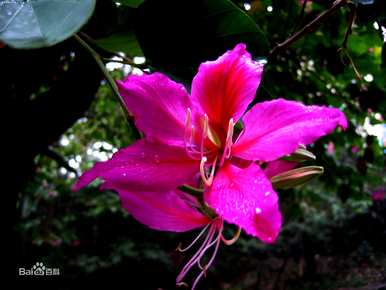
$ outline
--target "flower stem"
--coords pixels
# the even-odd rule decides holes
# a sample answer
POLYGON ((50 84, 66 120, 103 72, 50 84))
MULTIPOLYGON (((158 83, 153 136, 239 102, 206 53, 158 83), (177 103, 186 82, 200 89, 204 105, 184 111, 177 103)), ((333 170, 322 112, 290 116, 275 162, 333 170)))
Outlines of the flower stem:
POLYGON ((128 111, 126 107, 123 99, 120 94, 117 86, 114 79, 112 77, 107 70, 99 54, 84 41, 79 35, 75 34, 74 37, 93 57, 101 70, 106 80, 114 94, 120 103, 121 106, 124 111, 126 117, 131 117, 131 115, 128 111))

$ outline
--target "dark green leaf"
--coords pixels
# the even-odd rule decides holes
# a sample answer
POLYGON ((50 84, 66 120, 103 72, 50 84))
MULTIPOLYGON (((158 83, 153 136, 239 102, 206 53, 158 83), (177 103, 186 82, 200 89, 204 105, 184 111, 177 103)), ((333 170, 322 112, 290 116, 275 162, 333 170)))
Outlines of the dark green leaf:
POLYGON ((200 0, 189 0, 185 1, 175 0, 160 1, 156 0, 145 1, 138 9, 137 30, 138 40, 147 59, 151 61, 152 65, 179 76, 190 78, 197 69, 198 65, 204 61, 216 58, 227 50, 232 48, 238 43, 243 42, 247 44, 249 50, 255 57, 267 55, 268 47, 267 40, 256 24, 241 10, 231 2, 227 0, 214 0, 210 1, 200 0))
POLYGON ((136 37, 133 32, 128 31, 126 32, 121 32, 115 33, 105 38, 97 39, 96 43, 103 48, 111 52, 123 52, 127 55, 132 56, 142 56, 143 53, 139 45, 136 37))

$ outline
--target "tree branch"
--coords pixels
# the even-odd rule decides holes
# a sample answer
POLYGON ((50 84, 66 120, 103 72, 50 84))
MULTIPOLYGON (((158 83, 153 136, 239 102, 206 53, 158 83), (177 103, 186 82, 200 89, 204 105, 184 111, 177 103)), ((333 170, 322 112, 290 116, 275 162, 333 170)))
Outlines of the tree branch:
POLYGON ((321 14, 312 21, 305 26, 300 30, 283 42, 278 44, 270 51, 269 56, 272 56, 276 54, 280 51, 285 49, 292 45, 295 42, 305 35, 313 31, 322 23, 336 12, 340 8, 346 5, 348 5, 347 4, 349 0, 336 0, 330 8, 321 14))

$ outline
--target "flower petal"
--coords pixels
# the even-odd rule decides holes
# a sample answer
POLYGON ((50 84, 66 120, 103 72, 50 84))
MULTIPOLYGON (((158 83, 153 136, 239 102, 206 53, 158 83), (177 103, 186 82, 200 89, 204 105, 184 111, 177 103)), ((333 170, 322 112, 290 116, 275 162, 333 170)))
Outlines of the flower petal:
POLYGON ((131 190, 126 187, 111 185, 107 183, 103 187, 118 191, 121 201, 122 206, 136 219, 140 222, 155 230, 179 232, 187 231, 204 226, 210 222, 208 218, 202 214, 195 208, 189 205, 184 199, 181 192, 177 190, 154 192, 139 192, 131 190))
POLYGON ((241 117, 254 97, 262 76, 263 65, 252 60, 250 55, 246 50, 245 44, 239 44, 232 50, 227 52, 214 61, 209 61, 201 64, 199 70, 192 83, 192 99, 208 116, 212 126, 216 129, 225 130, 225 134, 228 126, 229 119, 233 118, 235 122, 241 117))
POLYGON ((109 183, 132 190, 148 191, 159 190, 169 190, 174 189, 178 186, 192 181, 199 170, 199 165, 198 161, 190 159, 183 148, 147 142, 146 140, 141 140, 115 153, 111 159, 105 162, 96 163, 93 168, 83 174, 73 188, 75 190, 82 188, 98 177, 109 183))
POLYGON ((129 111, 134 115, 136 125, 139 130, 143 132, 148 140, 156 140, 171 145, 184 146, 184 142, 185 122, 187 113, 187 109, 192 107, 189 96, 183 86, 174 82, 164 75, 159 73, 139 76, 132 75, 125 80, 117 82, 121 94, 129 111))
POLYGON ((338 125, 345 129, 347 126, 347 121, 344 114, 338 109, 321 106, 306 106, 298 102, 279 99, 277 100, 260 103, 256 105, 243 117, 244 129, 243 135, 239 139, 232 149, 232 154, 238 157, 251 160, 270 161, 277 159, 293 152, 301 145, 306 145, 311 143, 323 136, 332 132, 338 125))
POLYGON ((228 222, 238 225, 249 234, 258 238, 267 243, 273 242, 277 237, 281 227, 281 215, 278 205, 278 198, 276 193, 272 188, 271 184, 259 166, 252 164, 248 167, 243 169, 237 167, 228 162, 219 170, 211 187, 205 193, 205 201, 223 218, 228 222))
POLYGON ((267 163, 267 167, 264 170, 264 172, 268 178, 269 178, 273 177, 282 173, 290 170, 296 167, 298 164, 297 162, 282 160, 276 160, 267 163))

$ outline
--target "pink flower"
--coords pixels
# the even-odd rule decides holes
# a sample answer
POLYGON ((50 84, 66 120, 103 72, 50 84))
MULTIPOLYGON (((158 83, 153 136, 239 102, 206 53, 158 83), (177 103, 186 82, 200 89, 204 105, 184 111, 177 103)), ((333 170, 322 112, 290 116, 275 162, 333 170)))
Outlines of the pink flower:
POLYGON ((333 155, 335 152, 335 146, 333 142, 331 140, 327 145, 327 152, 329 155, 333 155))
POLYGON ((358 147, 354 145, 351 147, 351 151, 353 154, 357 154, 359 151, 359 147, 358 147))
POLYGON ((373 192, 372 193, 372 200, 375 201, 381 201, 385 199, 386 197, 386 190, 382 188, 381 188, 373 192))
POLYGON ((257 104, 246 112, 254 97, 262 77, 263 65, 252 60, 243 43, 214 60, 203 63, 193 80, 190 97, 183 86, 158 73, 140 76, 130 76, 118 85, 127 107, 134 115, 137 127, 144 133, 145 138, 117 152, 110 160, 97 164, 83 175, 74 187, 76 191, 99 177, 104 181, 103 188, 116 190, 119 194, 123 205, 137 220, 153 229, 180 232, 204 227, 201 233, 186 250, 195 244, 203 234, 207 233, 202 245, 177 278, 177 283, 181 283, 185 275, 195 264, 203 270, 194 282, 193 289, 212 262, 221 241, 230 244, 233 240, 227 240, 222 236, 223 221, 236 225, 247 233, 268 243, 274 242, 280 231, 282 220, 278 204, 278 197, 267 176, 272 176, 293 167, 293 164, 282 164, 277 159, 292 153, 301 145, 306 145, 331 132, 338 126, 346 128, 347 121, 343 113, 337 109, 317 106, 306 106, 297 102, 280 99, 257 104), (179 189, 183 184, 203 189, 203 195, 195 198, 179 189), (201 265, 202 256, 212 247, 216 247, 207 265, 201 265), (270 170, 266 173, 259 166, 261 162, 268 163, 270 170), (242 133, 235 125, 242 120, 242 133))

